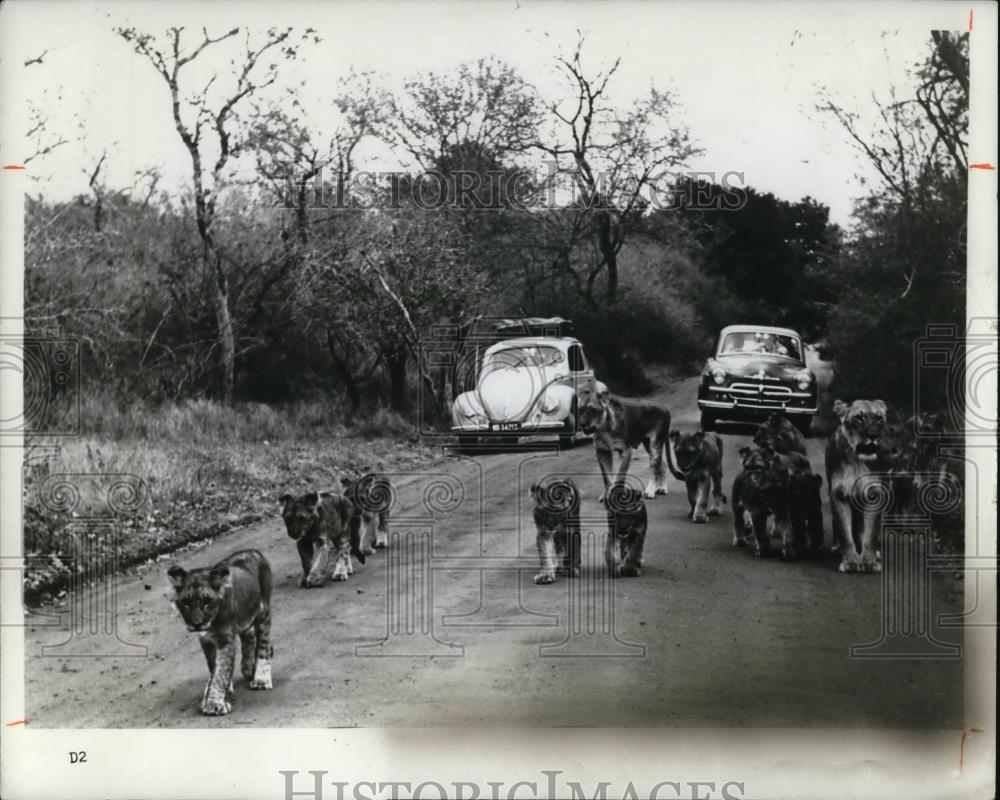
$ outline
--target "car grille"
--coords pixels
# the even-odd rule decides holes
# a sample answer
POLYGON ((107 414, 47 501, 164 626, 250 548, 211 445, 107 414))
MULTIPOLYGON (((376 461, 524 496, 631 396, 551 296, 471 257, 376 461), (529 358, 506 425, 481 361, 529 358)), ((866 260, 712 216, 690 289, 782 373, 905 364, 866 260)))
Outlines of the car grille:
POLYGON ((733 383, 728 388, 729 392, 749 400, 760 397, 772 400, 786 400, 790 398, 792 394, 792 390, 788 387, 777 385, 756 384, 744 383, 733 383))

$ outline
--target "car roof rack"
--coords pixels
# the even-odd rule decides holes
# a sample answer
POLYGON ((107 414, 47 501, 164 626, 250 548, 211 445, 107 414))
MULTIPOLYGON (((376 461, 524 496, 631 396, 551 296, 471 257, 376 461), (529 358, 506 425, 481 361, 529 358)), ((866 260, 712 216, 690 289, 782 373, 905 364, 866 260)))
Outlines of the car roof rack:
POLYGON ((464 342, 492 343, 517 338, 550 337, 560 338, 573 336, 573 326, 570 320, 560 317, 501 317, 480 315, 458 323, 442 324, 434 328, 434 336, 442 338, 455 337, 464 342))
POLYGON ((515 318, 494 320, 494 332, 500 339, 538 336, 557 337, 572 336, 572 321, 559 317, 521 317, 515 318))

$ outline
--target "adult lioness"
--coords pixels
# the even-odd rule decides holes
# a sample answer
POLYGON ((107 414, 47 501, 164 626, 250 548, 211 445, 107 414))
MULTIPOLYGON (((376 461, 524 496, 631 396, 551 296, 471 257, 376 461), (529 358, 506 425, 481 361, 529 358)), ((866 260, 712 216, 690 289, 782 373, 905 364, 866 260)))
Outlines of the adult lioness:
POLYGON ((783 416, 775 412, 770 415, 759 427, 752 442, 759 447, 769 447, 780 453, 798 453, 804 456, 807 455, 805 439, 799 429, 783 416))
POLYGON ((579 511, 580 499, 577 487, 571 479, 561 478, 534 484, 529 488, 534 502, 533 517, 536 529, 536 541, 540 562, 540 572, 533 577, 536 584, 549 584, 554 582, 558 573, 574 578, 579 577, 581 564, 579 511))
POLYGON ((233 691, 232 676, 235 664, 235 639, 239 636, 241 653, 241 673, 251 689, 271 690, 272 686, 271 660, 273 653, 270 637, 270 604, 272 576, 268 561, 259 551, 250 549, 235 552, 213 566, 188 571, 177 565, 171 567, 167 574, 175 593, 173 603, 190 631, 198 633, 210 675, 205 687, 200 709, 206 715, 230 714, 233 691))
POLYGON ((369 472, 356 479, 352 477, 343 477, 341 481, 344 496, 351 502, 353 509, 351 525, 360 527, 359 537, 360 549, 366 556, 374 553, 375 549, 381 549, 388 546, 389 530, 388 526, 390 511, 394 497, 393 488, 388 476, 369 472))
POLYGON ((677 480, 685 480, 685 476, 674 467, 669 441, 671 416, 668 409, 648 403, 613 397, 604 383, 589 379, 579 385, 577 393, 578 422, 584 432, 594 437, 595 449, 605 488, 600 500, 605 500, 613 475, 615 483, 623 483, 632 457, 632 450, 642 444, 649 455, 651 476, 645 490, 645 497, 652 498, 657 494, 667 494, 666 475, 663 466, 663 451, 665 450, 670 471, 677 480), (620 462, 616 475, 614 471, 614 453, 619 453, 620 462))
POLYGON ((828 441, 825 460, 835 539, 842 557, 838 570, 843 573, 864 572, 880 572, 879 542, 882 513, 877 503, 864 503, 866 483, 879 478, 869 478, 878 467, 880 452, 880 439, 887 424, 887 406, 883 400, 856 400, 849 405, 838 399, 832 409, 841 422, 828 441), (856 547, 860 527, 860 557, 856 547), (852 509, 852 499, 857 500, 858 510, 852 509))
POLYGON ((670 440, 673 444, 676 455, 677 465, 686 477, 685 481, 690 508, 688 518, 697 523, 706 523, 708 516, 721 516, 721 504, 728 501, 722 489, 723 472, 722 468, 723 444, 721 437, 716 433, 706 433, 700 430, 692 433, 683 434, 675 429, 670 434, 670 440), (711 489, 711 504, 708 503, 711 489))
POLYGON ((345 581, 353 571, 352 555, 364 564, 366 555, 361 551, 360 525, 352 524, 354 510, 350 501, 342 495, 312 492, 297 498, 285 493, 279 500, 288 536, 296 541, 304 574, 299 583, 300 587, 311 588, 324 585, 329 577, 329 563, 331 555, 336 558, 332 576, 333 581, 345 581))

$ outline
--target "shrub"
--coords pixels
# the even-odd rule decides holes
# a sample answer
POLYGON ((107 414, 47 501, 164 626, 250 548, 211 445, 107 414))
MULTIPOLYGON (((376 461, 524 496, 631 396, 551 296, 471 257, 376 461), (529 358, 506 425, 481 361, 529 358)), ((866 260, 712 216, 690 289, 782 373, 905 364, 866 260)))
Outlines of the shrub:
POLYGON ((384 407, 379 407, 371 415, 363 417, 356 421, 352 430, 359 436, 370 439, 380 437, 385 437, 397 440, 413 440, 417 438, 417 428, 399 413, 384 407))

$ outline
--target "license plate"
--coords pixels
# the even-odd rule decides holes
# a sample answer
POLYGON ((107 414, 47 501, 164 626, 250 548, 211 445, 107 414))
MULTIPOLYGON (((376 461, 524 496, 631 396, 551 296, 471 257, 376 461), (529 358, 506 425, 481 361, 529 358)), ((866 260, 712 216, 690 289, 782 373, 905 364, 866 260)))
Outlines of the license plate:
POLYGON ((521 423, 517 422, 504 422, 502 423, 490 423, 490 431, 497 432, 503 432, 518 431, 521 427, 521 423))

